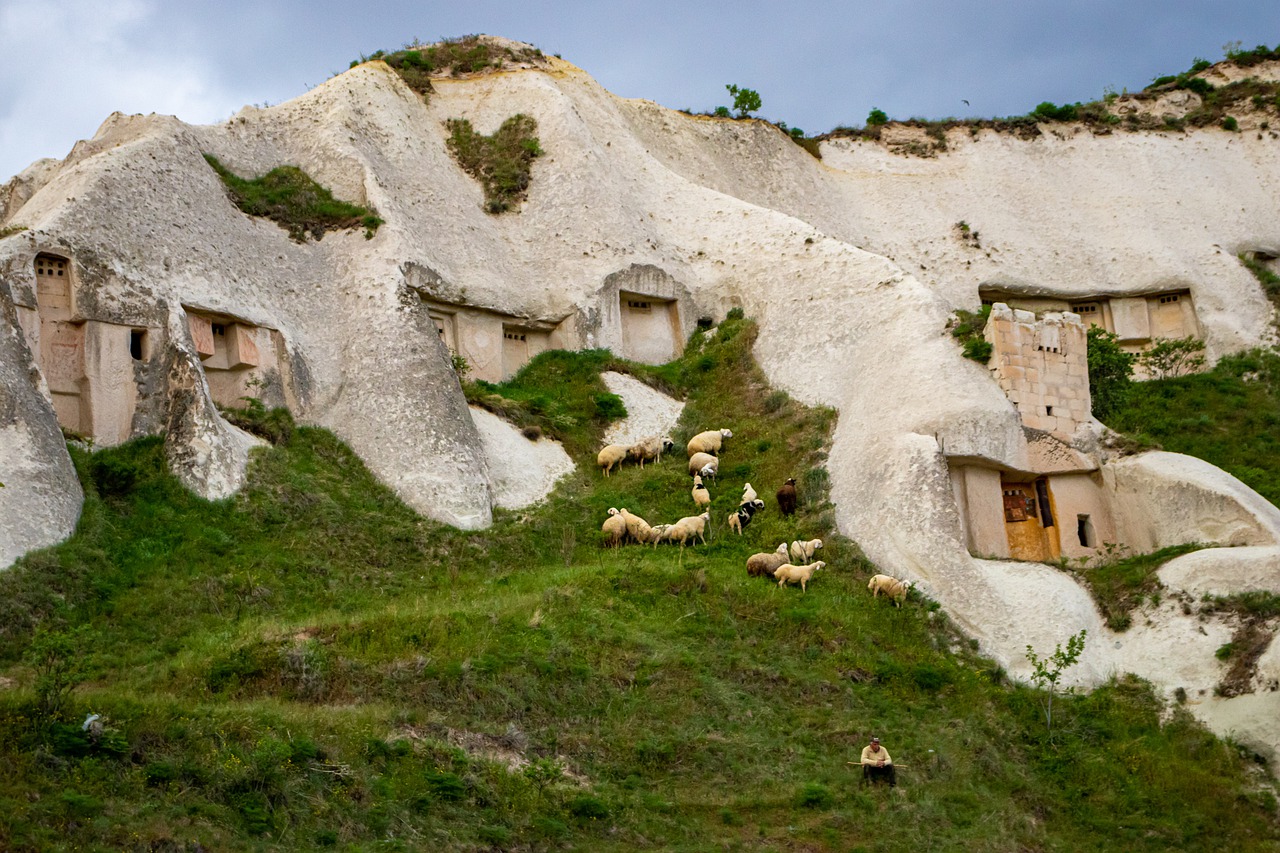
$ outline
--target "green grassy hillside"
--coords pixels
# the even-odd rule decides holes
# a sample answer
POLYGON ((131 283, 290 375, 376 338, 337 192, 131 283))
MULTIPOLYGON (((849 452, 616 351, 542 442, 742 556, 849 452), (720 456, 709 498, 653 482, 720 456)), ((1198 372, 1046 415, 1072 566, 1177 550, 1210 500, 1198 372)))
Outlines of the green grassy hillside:
POLYGON ((489 531, 462 533, 413 515, 331 433, 302 427, 256 457, 245 492, 222 503, 197 500, 166 473, 158 440, 75 457, 88 497, 75 537, 0 574, 0 672, 17 685, 0 692, 0 850, 549 850, 1280 850, 1280 827, 1266 775, 1248 756, 1159 702, 1145 684, 1127 677, 1062 703, 1050 738, 1034 691, 1008 683, 1000 669, 976 655, 933 603, 916 597, 899 610, 865 591, 871 568, 853 543, 834 535, 823 462, 835 414, 803 407, 767 387, 750 357, 754 325, 734 318, 694 337, 680 362, 636 374, 690 397, 680 439, 704 428, 732 427, 714 496, 714 533, 709 546, 600 549, 599 528, 609 506, 626 506, 656 523, 694 514, 682 452, 605 479, 594 467, 595 442, 618 407, 599 382, 598 369, 623 366, 606 353, 544 353, 509 385, 471 387, 471 393, 564 440, 581 464, 540 507, 499 515, 489 531), (794 538, 824 537, 827 566, 805 592, 745 576, 744 557, 794 538), (853 760, 874 732, 902 766, 898 791, 860 788, 853 760), (745 479, 755 484, 768 506, 740 539, 723 529, 745 479), (780 518, 771 494, 788 475, 800 480, 802 505, 796 519, 780 518), (106 717, 96 739, 80 731, 87 712, 106 717))

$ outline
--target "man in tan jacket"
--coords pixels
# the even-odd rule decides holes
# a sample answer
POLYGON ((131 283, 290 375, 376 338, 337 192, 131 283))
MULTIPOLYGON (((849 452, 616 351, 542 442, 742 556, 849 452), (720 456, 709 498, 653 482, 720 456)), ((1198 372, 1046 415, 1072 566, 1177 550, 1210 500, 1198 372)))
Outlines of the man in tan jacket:
POLYGON ((863 771, 863 779, 873 782, 887 779, 891 788, 896 786, 896 772, 889 753, 880 744, 880 738, 873 736, 868 746, 864 747, 861 754, 861 763, 863 771))

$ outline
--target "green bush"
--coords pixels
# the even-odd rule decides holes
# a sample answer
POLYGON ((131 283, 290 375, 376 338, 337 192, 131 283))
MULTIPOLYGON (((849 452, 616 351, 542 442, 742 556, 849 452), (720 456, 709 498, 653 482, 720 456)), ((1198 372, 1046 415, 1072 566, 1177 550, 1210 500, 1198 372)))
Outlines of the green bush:
POLYGON ((245 404, 242 408, 234 407, 220 407, 221 413, 227 421, 244 430, 277 445, 287 445, 293 436, 295 424, 291 414, 286 408, 278 407, 268 410, 260 399, 252 397, 241 397, 245 404))
POLYGON ((1067 122, 1076 120, 1080 104, 1065 104, 1058 106, 1051 102, 1046 101, 1041 103, 1032 111, 1031 116, 1041 121, 1067 122))
POLYGON ((1231 132, 1239 132, 1239 127, 1237 119, 1231 116, 1225 116, 1219 125, 1225 130, 1231 132))
POLYGON ((581 820, 601 820, 609 817, 609 808, 597 797, 583 794, 575 797, 569 802, 567 807, 570 814, 581 820))
POLYGON ((835 802, 834 796, 827 786, 819 783, 806 783, 800 790, 797 796, 797 805, 802 808, 815 809, 829 809, 835 802))
MULTIPOLYGON (((963 356, 984 364, 988 361, 993 351, 993 345, 984 339, 984 331, 990 315, 991 306, 985 305, 977 312, 971 312, 964 309, 957 309, 948 323, 952 336, 961 344, 963 356)), ((967 224, 962 223, 964 233, 969 233, 967 224)))
POLYGON ((872 108, 866 120, 867 127, 876 127, 884 125, 888 123, 889 119, 886 113, 882 110, 878 108, 872 108))
POLYGON ((1087 356, 1092 412, 1095 417, 1104 422, 1108 421, 1125 406, 1132 386, 1131 377, 1135 356, 1126 352, 1120 347, 1118 337, 1097 326, 1090 326, 1087 332, 1087 356))

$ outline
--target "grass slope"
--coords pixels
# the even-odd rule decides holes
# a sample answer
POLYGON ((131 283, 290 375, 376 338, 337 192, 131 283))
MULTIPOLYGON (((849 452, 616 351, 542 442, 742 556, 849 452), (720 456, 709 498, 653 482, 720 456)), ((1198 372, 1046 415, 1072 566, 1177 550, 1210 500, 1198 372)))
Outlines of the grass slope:
POLYGON ((682 361, 638 375, 690 395, 679 439, 705 428, 732 427, 714 500, 715 536, 707 547, 603 550, 596 543, 606 507, 625 505, 655 522, 693 513, 682 455, 603 479, 594 468, 594 447, 604 426, 595 365, 627 366, 602 353, 543 355, 513 381, 484 392, 535 401, 573 449, 581 467, 538 509, 500 514, 490 530, 465 533, 419 518, 397 501, 329 432, 303 428, 257 456, 245 492, 219 504, 197 500, 164 471, 161 443, 147 439, 76 459, 87 494, 82 524, 67 544, 30 556, 0 577, 0 670, 24 686, 0 692, 0 849, 251 850, 338 849, 821 850, 1280 850, 1274 799, 1248 760, 1129 678, 1063 701, 1049 741, 1033 690, 1008 684, 997 667, 973 654, 932 602, 913 600, 899 610, 865 592, 870 567, 853 544, 833 534, 822 463, 835 417, 770 391, 750 357, 754 325, 731 320, 692 339, 682 361), (46 649, 51 636, 84 645, 90 670, 59 718, 42 712, 30 666, 33 633, 46 649), (789 538, 826 538, 828 566, 806 594, 745 576, 743 558, 789 538), (903 767, 900 794, 860 787, 852 759, 874 731, 903 767), (744 479, 754 483, 769 505, 740 539, 723 531, 744 479), (788 475, 800 479, 802 506, 795 520, 779 518, 770 493, 788 475), (96 742, 79 730, 86 711, 106 715, 106 730, 96 742))
POLYGON ((1233 474, 1272 502, 1280 505, 1280 356, 1272 351, 1257 351, 1223 359, 1210 371, 1188 376, 1134 383, 1128 392, 1123 406, 1106 419, 1108 426, 1133 435, 1142 444, 1157 444, 1167 450, 1199 457, 1233 474))

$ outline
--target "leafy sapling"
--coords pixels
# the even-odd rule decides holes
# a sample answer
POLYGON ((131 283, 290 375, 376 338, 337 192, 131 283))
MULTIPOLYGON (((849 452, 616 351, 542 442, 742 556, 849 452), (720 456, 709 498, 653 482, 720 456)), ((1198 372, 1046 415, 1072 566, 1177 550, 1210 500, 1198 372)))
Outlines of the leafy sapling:
MULTIPOLYGON (((1054 652, 1046 659, 1041 659, 1029 643, 1026 648, 1026 655, 1033 668, 1032 682, 1045 693, 1040 702, 1045 712, 1047 729, 1051 735, 1052 725, 1053 701, 1059 690, 1058 685, 1062 673, 1078 662, 1085 644, 1086 630, 1082 629, 1079 633, 1069 638, 1064 651, 1061 644, 1056 645, 1054 652)), ((1063 692, 1070 693, 1075 688, 1070 688, 1063 692)))

